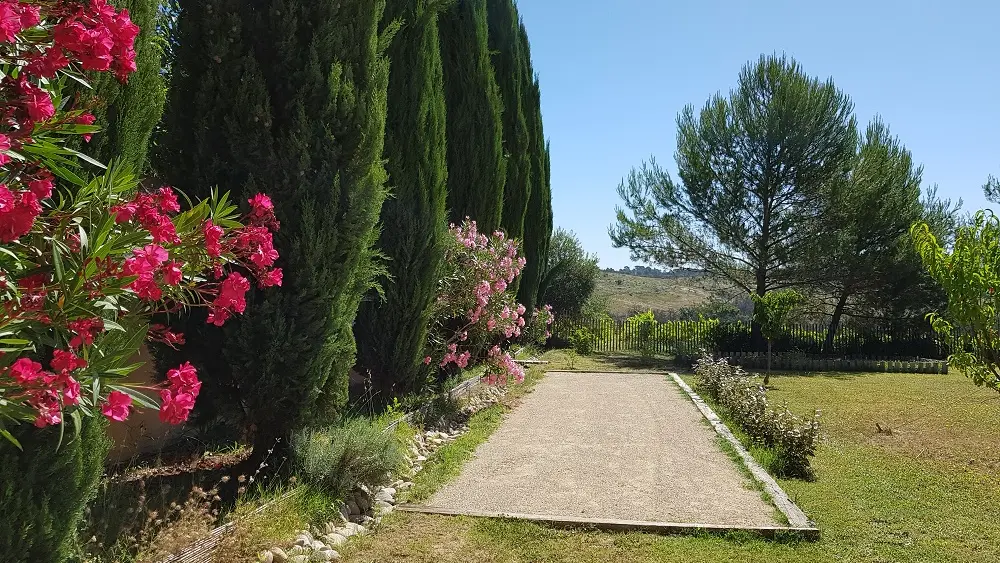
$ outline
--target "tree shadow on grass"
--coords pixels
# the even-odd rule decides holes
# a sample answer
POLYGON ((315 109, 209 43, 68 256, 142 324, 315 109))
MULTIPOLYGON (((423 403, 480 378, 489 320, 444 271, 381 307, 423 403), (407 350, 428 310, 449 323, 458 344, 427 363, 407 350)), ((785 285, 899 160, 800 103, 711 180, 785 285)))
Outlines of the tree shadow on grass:
POLYGON ((675 365, 672 358, 662 357, 646 357, 639 355, 610 354, 598 356, 603 360, 610 365, 616 368, 626 370, 640 369, 645 370, 672 371, 676 369, 675 365))

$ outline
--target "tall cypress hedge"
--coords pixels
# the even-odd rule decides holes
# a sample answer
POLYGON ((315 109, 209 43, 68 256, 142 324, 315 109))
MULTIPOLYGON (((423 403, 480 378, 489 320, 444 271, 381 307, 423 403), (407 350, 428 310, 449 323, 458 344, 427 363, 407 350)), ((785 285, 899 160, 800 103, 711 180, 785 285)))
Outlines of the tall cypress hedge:
POLYGON ((502 104, 489 53, 486 0, 459 0, 443 13, 440 19, 441 50, 443 63, 445 99, 447 105, 448 205, 450 221, 458 225, 466 216, 476 220, 481 230, 491 232, 500 226, 506 175, 506 164, 503 152, 502 104))
MULTIPOLYGON (((552 229, 552 217, 549 163, 549 153, 544 134, 540 103, 540 86, 536 77, 525 92, 524 105, 529 131, 529 158, 532 182, 525 216, 523 242, 523 250, 526 262, 518 289, 518 299, 530 312, 536 305, 538 290, 543 275, 552 229)), ((521 31, 523 45, 527 46, 527 35, 522 24, 521 31)))
POLYGON ((10 429, 25 450, 19 450, 5 439, 0 439, 0 511, 3 523, 0 527, 0 559, 5 563, 63 563, 80 554, 77 533, 87 503, 94 498, 103 469, 110 442, 105 433, 106 423, 102 418, 85 419, 79 438, 74 438, 72 424, 68 424, 60 446, 60 427, 38 429, 27 424, 10 429))
POLYGON ((205 329, 203 313, 193 312, 187 320, 188 342, 184 352, 206 373, 199 414, 240 422, 257 446, 268 446, 299 425, 336 416, 346 404, 348 373, 356 358, 352 326, 361 298, 373 284, 375 227, 386 192, 386 174, 382 163, 389 64, 385 52, 392 30, 380 31, 385 2, 377 0, 312 1, 181 0, 177 28, 179 36, 156 166, 167 180, 188 194, 204 196, 216 185, 242 203, 258 191, 271 195, 282 227, 275 240, 284 274, 284 286, 250 294, 246 314, 228 323, 223 331, 205 329))
POLYGON ((96 104, 93 113, 102 129, 82 150, 103 162, 115 161, 129 166, 138 175, 146 171, 148 151, 151 135, 162 115, 166 94, 165 84, 160 75, 162 56, 162 47, 157 36, 156 21, 160 0, 113 0, 113 4, 120 8, 128 9, 131 19, 141 30, 135 44, 137 70, 129 76, 128 82, 123 85, 110 73, 100 73, 92 84, 96 104))
POLYGON ((438 0, 389 0, 386 12, 386 21, 402 20, 404 26, 396 35, 389 50, 391 64, 385 150, 392 194, 383 207, 381 216, 382 230, 377 247, 386 257, 390 279, 383 284, 384 296, 371 295, 359 313, 357 325, 360 365, 369 372, 376 387, 387 397, 420 389, 430 372, 421 361, 426 344, 430 310, 438 289, 438 273, 443 255, 442 241, 445 234, 447 188, 446 138, 444 88, 438 25, 438 17, 445 3, 438 0))
POLYGON ((526 89, 530 86, 529 61, 521 35, 518 12, 513 0, 487 0, 488 41, 503 106, 503 143, 505 154, 508 155, 501 226, 511 237, 519 239, 523 238, 525 216, 533 180, 529 153, 530 141, 529 130, 523 103, 526 89))

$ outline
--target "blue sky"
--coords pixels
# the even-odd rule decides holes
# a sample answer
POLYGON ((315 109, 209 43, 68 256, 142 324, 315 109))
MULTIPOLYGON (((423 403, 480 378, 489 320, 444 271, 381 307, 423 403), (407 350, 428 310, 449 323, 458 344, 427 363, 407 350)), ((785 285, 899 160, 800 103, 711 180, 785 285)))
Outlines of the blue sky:
POLYGON ((552 144, 552 177, 555 224, 575 231, 588 251, 598 253, 602 267, 630 265, 627 249, 613 249, 607 234, 618 200, 615 189, 627 171, 652 155, 674 172, 675 116, 689 102, 699 107, 716 91, 728 92, 735 84, 741 66, 765 53, 783 52, 797 59, 811 76, 833 77, 838 87, 852 97, 860 126, 879 114, 924 167, 925 184, 938 184, 942 196, 965 199, 965 210, 987 207, 980 188, 990 174, 1000 175, 1000 46, 995 40, 1000 8, 995 2, 848 0, 837 1, 717 0, 519 0, 519 9, 529 33, 535 70, 540 75, 545 132, 552 144))

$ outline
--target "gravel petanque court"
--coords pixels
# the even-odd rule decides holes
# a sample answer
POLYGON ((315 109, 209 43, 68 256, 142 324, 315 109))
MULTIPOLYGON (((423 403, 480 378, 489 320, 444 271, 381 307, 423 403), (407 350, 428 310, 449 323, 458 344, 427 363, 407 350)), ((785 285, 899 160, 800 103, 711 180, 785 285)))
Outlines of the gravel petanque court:
POLYGON ((646 374, 550 372, 508 417, 465 466, 461 475, 436 493, 424 506, 467 513, 531 514, 540 516, 757 527, 778 526, 774 508, 764 501, 718 444, 717 435, 688 397, 664 375, 646 374))

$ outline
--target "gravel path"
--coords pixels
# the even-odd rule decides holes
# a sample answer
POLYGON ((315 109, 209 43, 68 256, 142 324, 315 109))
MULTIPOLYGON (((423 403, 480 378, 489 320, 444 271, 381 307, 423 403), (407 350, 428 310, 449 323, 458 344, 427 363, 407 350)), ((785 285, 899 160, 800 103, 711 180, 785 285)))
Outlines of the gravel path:
POLYGON ((715 432, 704 423, 702 415, 674 383, 662 375, 550 372, 509 416, 487 442, 480 446, 459 477, 434 494, 426 506, 453 510, 532 514, 552 516, 745 526, 776 526, 773 507, 764 502, 718 445, 715 432))

